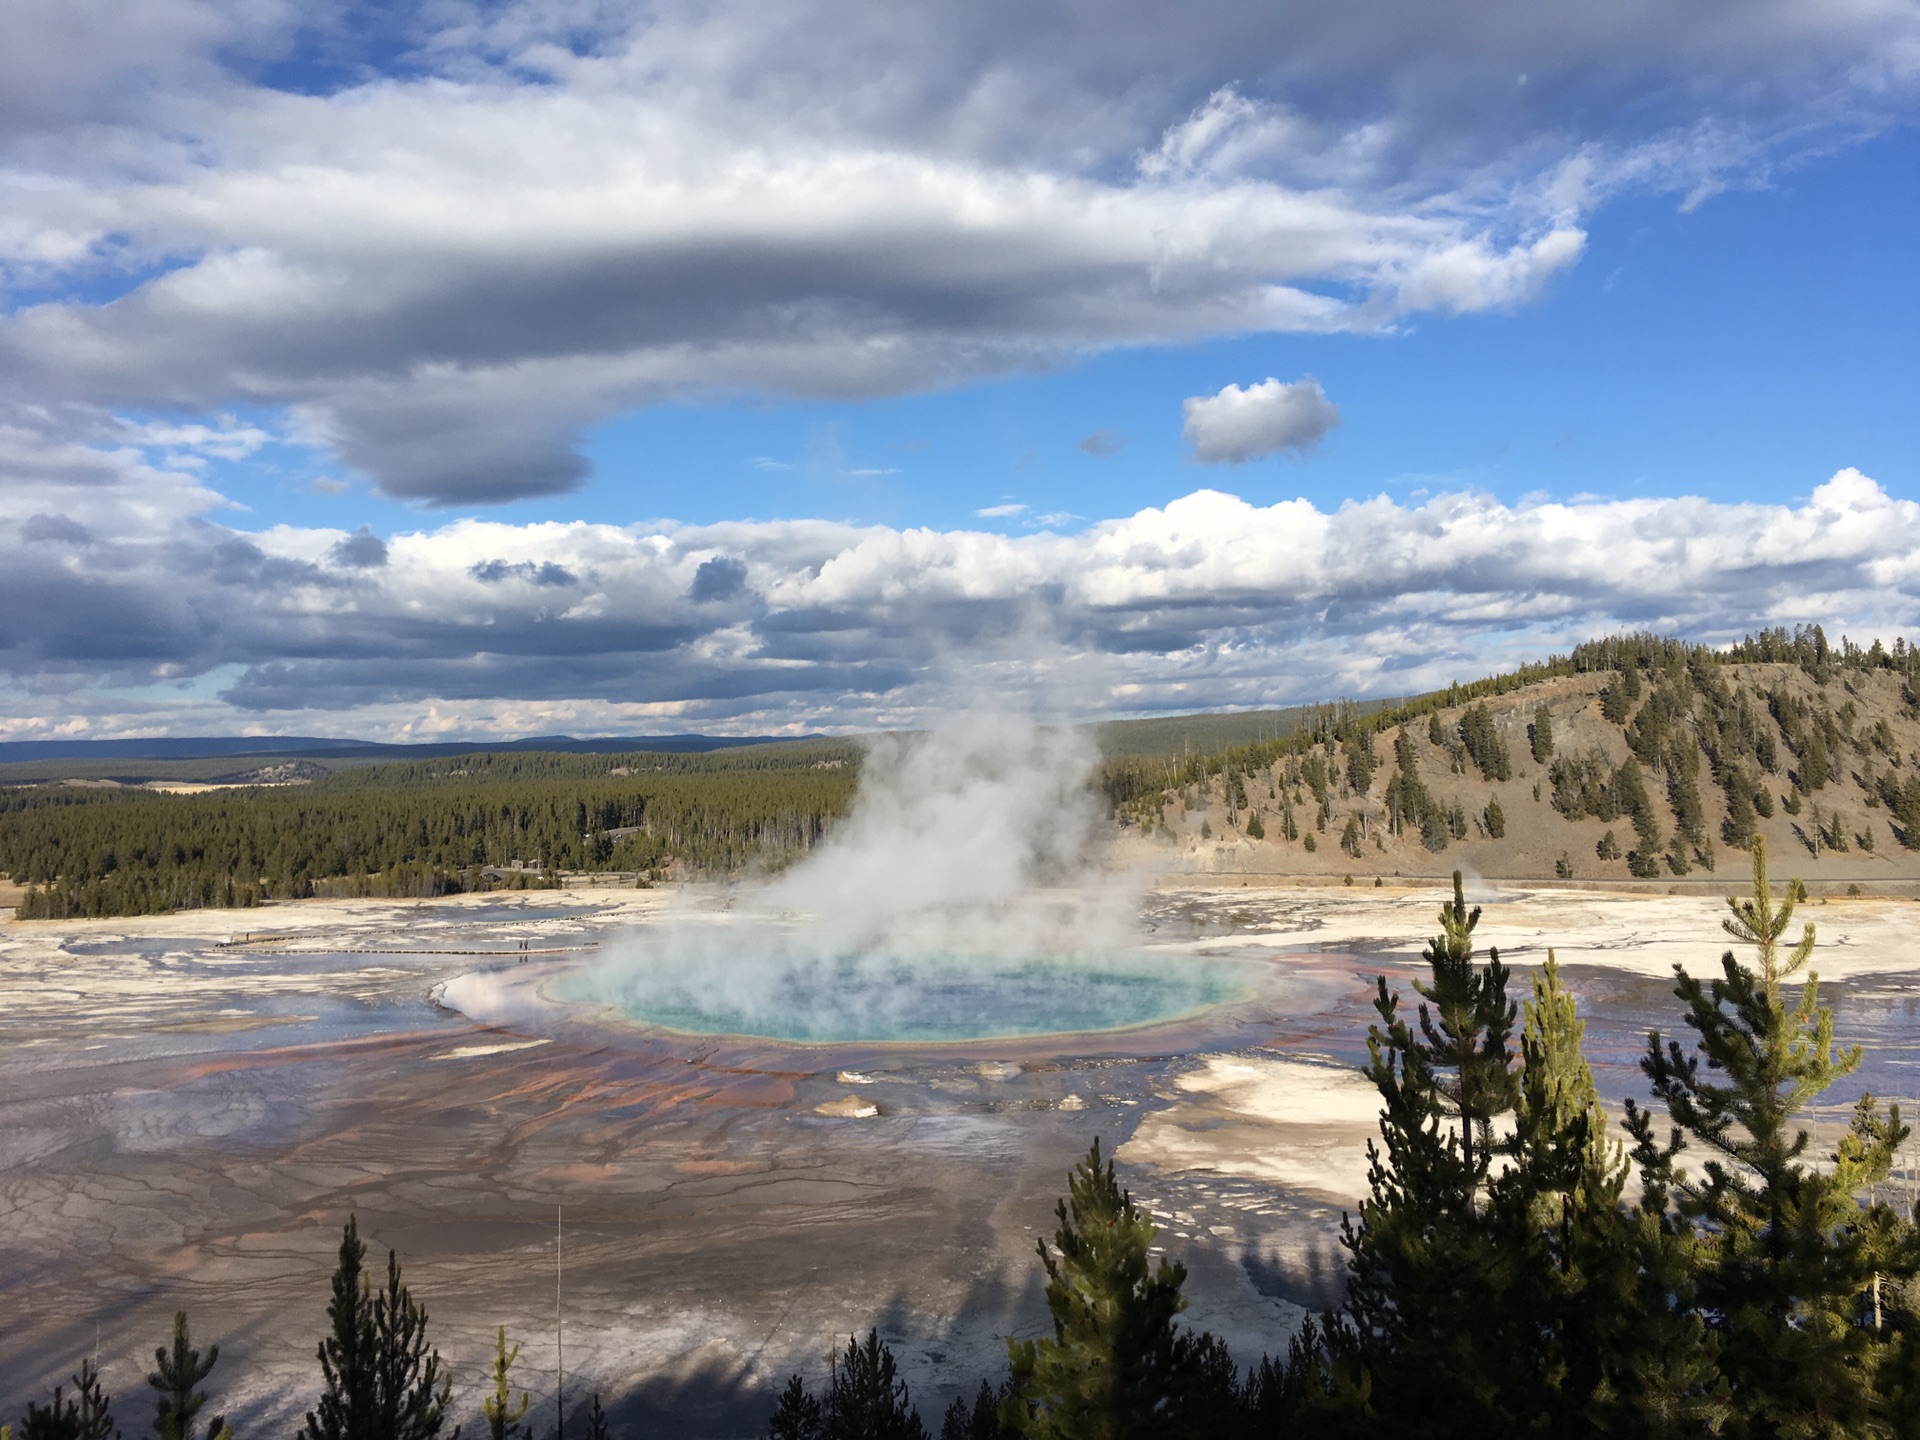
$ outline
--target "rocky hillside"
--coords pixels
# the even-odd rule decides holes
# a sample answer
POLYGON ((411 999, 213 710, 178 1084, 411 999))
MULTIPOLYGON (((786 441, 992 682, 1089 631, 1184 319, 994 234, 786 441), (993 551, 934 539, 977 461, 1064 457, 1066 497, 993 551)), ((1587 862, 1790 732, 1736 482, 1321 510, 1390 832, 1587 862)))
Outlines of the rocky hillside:
POLYGON ((1743 865, 1751 836, 1764 835, 1781 873, 1904 891, 1920 876, 1920 704, 1916 704, 1916 653, 1907 647, 1828 650, 1818 632, 1750 641, 1734 657, 1651 637, 1599 642, 1526 674, 1495 678, 1367 715, 1330 708, 1291 739, 1202 757, 1143 762, 1107 777, 1127 859, 1168 869, 1308 876, 1421 877, 1461 868, 1486 877, 1685 884, 1743 865))

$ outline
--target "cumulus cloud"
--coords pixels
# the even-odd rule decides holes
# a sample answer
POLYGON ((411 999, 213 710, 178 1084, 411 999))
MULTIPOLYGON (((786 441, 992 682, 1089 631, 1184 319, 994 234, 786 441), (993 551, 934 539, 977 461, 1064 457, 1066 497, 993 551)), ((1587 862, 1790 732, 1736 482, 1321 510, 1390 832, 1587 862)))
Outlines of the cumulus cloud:
POLYGON ((1310 377, 1288 384, 1271 377, 1261 383, 1243 387, 1231 383, 1213 396, 1190 397, 1183 404, 1185 438, 1193 445, 1195 458, 1204 463, 1242 463, 1280 453, 1306 455, 1341 421, 1338 408, 1328 399, 1318 381, 1310 377))
POLYGON ((328 555, 334 565, 350 568, 363 569, 378 568, 388 562, 388 550, 385 542, 364 525, 334 545, 328 555))
POLYGON ((695 572, 693 582, 688 592, 688 598, 695 603, 717 602, 735 598, 746 591, 748 572, 745 562, 731 556, 715 556, 701 564, 695 572))
POLYGON ((576 442, 595 423, 636 406, 715 393, 851 398, 932 388, 1117 347, 1233 333, 1388 328, 1408 314, 1513 307, 1579 258, 1586 214, 1627 185, 1693 196, 1758 173, 1777 155, 1871 129, 1909 111, 1920 76, 1920 15, 1901 1, 1735 0, 1564 8, 1501 0, 1435 7, 1410 0, 1216 0, 1164 14, 944 0, 903 12, 850 0, 581 7, 520 0, 485 6, 303 8, 270 0, 159 0, 100 19, 90 7, 27 0, 0 67, 0 382, 17 401, 76 418, 114 411, 176 416, 133 442, 219 456, 262 444, 263 429, 219 417, 268 411, 394 496, 436 506, 488 503, 567 490, 587 474, 576 442), (302 83, 278 89, 253 77, 292 58, 302 83))
POLYGON ((529 560, 510 562, 496 558, 474 564, 468 569, 472 577, 486 584, 497 585, 510 579, 541 587, 571 586, 577 583, 577 577, 566 568, 551 561, 536 562, 529 560))
POLYGON ((35 513, 19 525, 18 533, 21 540, 28 544, 42 544, 87 545, 92 543, 92 534, 86 527, 61 514, 35 513))
MULTIPOLYGON (((386 565, 342 568, 343 531, 282 526, 246 534, 214 522, 211 502, 177 474, 171 508, 138 513, 108 475, 96 504, 58 525, 41 499, 0 486, 0 533, 39 530, 0 571, 0 612, 34 619, 0 631, 0 733, 39 734, 54 722, 91 733, 309 728, 402 736, 917 724, 982 688, 1015 705, 1058 684, 1066 656, 1084 669, 1072 704, 1091 714, 1403 693, 1473 675, 1617 628, 1645 628, 1722 641, 1760 626, 1817 620, 1859 638, 1913 631, 1920 618, 1920 507, 1850 469, 1831 477, 1801 505, 1723 504, 1692 498, 1503 503, 1480 493, 1449 493, 1408 505, 1381 497, 1324 510, 1302 499, 1262 506, 1213 489, 1064 534, 860 526, 801 520, 702 525, 502 524, 472 520, 383 537, 386 565)), ((122 455, 101 463, 156 492, 166 476, 122 455)))

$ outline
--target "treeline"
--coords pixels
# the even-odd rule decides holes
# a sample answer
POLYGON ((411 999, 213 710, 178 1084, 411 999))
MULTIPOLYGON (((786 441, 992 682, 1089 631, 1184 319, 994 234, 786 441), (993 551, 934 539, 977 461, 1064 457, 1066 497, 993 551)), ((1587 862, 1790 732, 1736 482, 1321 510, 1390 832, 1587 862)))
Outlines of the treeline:
POLYGON ((127 915, 325 895, 427 896, 495 888, 550 885, 568 871, 656 872, 674 862, 695 873, 728 872, 750 864, 777 865, 812 847, 847 810, 857 781, 859 750, 848 743, 699 755, 580 756, 525 753, 486 754, 354 769, 310 786, 227 790, 185 795, 53 787, 0 789, 0 869, 30 888, 17 911, 22 918, 127 915))
POLYGON ((1910 680, 1920 673, 1920 647, 1897 637, 1890 648, 1877 639, 1864 648, 1843 636, 1837 648, 1831 645, 1822 625, 1767 628, 1720 649, 1644 632, 1598 639, 1575 646, 1566 659, 1567 673, 1584 673, 1631 668, 1651 670, 1693 665, 1771 663, 1797 666, 1818 684, 1825 685, 1842 672, 1893 671, 1910 680))
POLYGON ((781 774, 797 771, 857 769, 861 753, 857 743, 840 740, 811 741, 698 752, 580 753, 553 751, 484 751, 456 756, 392 762, 343 770, 323 782, 329 791, 392 790, 464 784, 548 781, 587 781, 628 776, 677 776, 701 778, 719 775, 747 776, 781 774))
MULTIPOLYGON (((1051 1242, 1037 1241, 1052 1333, 1007 1340, 1007 1367, 943 1413, 939 1440, 1482 1440, 1489 1436, 1901 1440, 1920 1435, 1920 1225, 1885 1193, 1908 1126, 1864 1095, 1834 1146, 1816 1159, 1806 1124, 1825 1092, 1859 1066, 1860 1049, 1839 1047, 1810 971, 1814 926, 1793 935, 1797 883, 1775 897, 1757 844, 1752 890, 1724 923, 1748 957, 1727 953, 1710 982, 1677 967, 1675 992, 1690 1045, 1650 1032, 1643 1064, 1655 1104, 1627 1104, 1625 1144, 1611 1139, 1583 1049, 1583 1026, 1551 953, 1521 1006, 1497 951, 1478 959, 1458 873, 1409 1016, 1384 976, 1378 980, 1366 1072, 1380 1094, 1379 1142, 1369 1144, 1369 1197, 1343 1221, 1347 1298, 1302 1328, 1286 1352, 1243 1367, 1219 1338, 1180 1326, 1185 1268, 1152 1252, 1157 1230, 1095 1146, 1073 1170, 1051 1242)), ((450 1380, 390 1251, 384 1285, 362 1273, 365 1247, 348 1221, 319 1352, 319 1396, 299 1440, 438 1440, 447 1429, 450 1380)), ((872 1329, 831 1358, 822 1385, 795 1374, 778 1395, 767 1440, 930 1440, 891 1351, 872 1329)), ((223 1421, 195 1427, 217 1351, 198 1356, 182 1315, 151 1379, 159 1440, 233 1440, 223 1421)), ((20 1440, 107 1440, 114 1426, 96 1376, 83 1361, 73 1394, 28 1406, 20 1440)), ((532 1440, 526 1393, 513 1397, 514 1347, 500 1329, 479 1423, 490 1440, 532 1440)), ((610 1440, 598 1393, 580 1425, 589 1440, 610 1440)))

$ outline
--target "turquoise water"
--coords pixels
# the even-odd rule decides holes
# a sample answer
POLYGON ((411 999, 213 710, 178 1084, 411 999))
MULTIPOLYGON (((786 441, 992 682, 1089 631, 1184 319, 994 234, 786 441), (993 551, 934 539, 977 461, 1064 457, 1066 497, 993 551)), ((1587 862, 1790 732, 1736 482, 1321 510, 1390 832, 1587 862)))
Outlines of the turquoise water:
POLYGON ((618 957, 564 979, 555 989, 560 999, 606 1003, 630 1020, 681 1032, 755 1037, 802 1043, 933 1043, 1117 1030, 1176 1019, 1252 993, 1257 967, 1230 960, 1141 955, 1010 957, 935 954, 906 959, 866 956, 819 959, 708 959, 691 964, 656 956, 618 957))

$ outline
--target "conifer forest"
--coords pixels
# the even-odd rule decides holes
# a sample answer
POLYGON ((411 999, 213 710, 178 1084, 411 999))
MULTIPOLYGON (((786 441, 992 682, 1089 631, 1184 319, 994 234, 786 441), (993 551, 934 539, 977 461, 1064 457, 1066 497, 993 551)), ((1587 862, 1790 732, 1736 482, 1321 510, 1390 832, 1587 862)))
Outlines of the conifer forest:
POLYGON ((656 874, 672 863, 694 873, 725 873, 755 864, 774 867, 813 846, 847 806, 857 781, 859 750, 851 744, 826 742, 687 755, 482 754, 348 769, 312 785, 223 789, 195 795, 37 785, 0 790, 0 869, 31 888, 20 917, 54 919, 257 905, 265 900, 336 896, 423 897, 492 889, 551 888, 561 872, 656 874))

